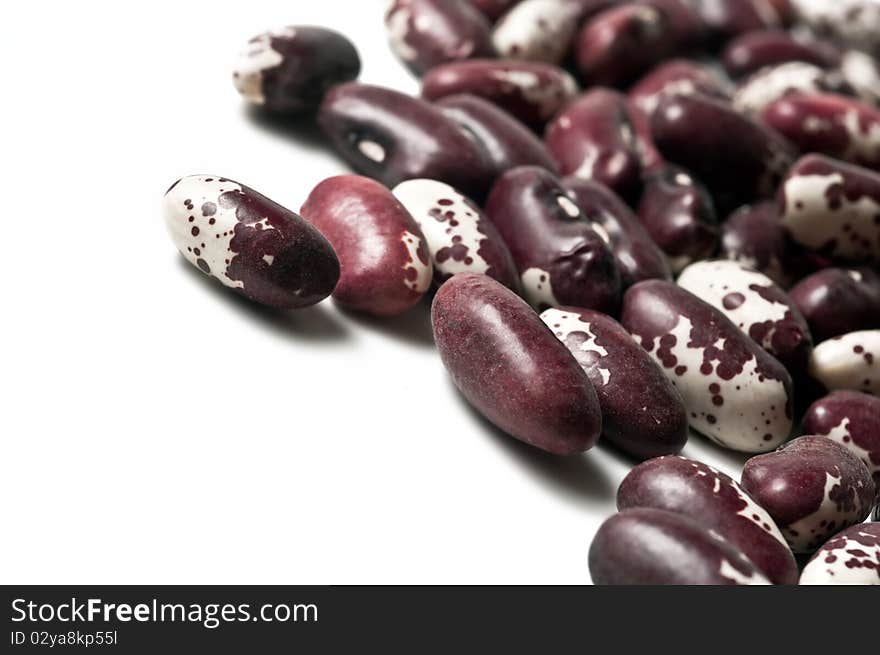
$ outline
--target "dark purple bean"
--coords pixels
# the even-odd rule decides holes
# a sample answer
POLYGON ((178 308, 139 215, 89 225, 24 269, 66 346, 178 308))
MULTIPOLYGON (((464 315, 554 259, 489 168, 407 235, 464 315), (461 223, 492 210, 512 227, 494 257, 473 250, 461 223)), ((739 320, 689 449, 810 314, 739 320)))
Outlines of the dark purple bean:
POLYGON ((465 273, 454 276, 440 288, 433 302, 432 319, 435 340, 442 360, 459 390, 474 407, 495 425, 515 438, 554 454, 567 455, 583 452, 595 445, 601 430, 601 414, 595 391, 586 375, 571 355, 527 304, 505 287, 484 275, 465 273))
POLYGON ((423 80, 422 94, 425 99, 435 100, 451 95, 466 93, 479 96, 501 107, 534 129, 541 130, 560 108, 577 95, 578 87, 573 77, 561 68, 545 63, 508 60, 474 60, 439 66, 428 73, 423 80))
POLYGON ((843 446, 825 437, 804 436, 787 443, 774 452, 753 457, 746 462, 742 476, 742 486, 773 518, 795 553, 812 553, 835 533, 867 518, 874 505, 875 491, 871 476, 863 462, 843 446))
POLYGON ((259 35, 251 39, 240 56, 233 73, 234 86, 249 102, 274 112, 297 115, 317 111, 326 92, 333 86, 356 79, 360 73, 361 63, 356 49, 346 37, 334 31, 318 27, 291 26, 259 35))
POLYGON ((810 363, 809 374, 829 391, 842 390, 851 390, 880 395, 880 330, 862 330, 845 334, 820 343, 814 350, 810 363))
POLYGON ((598 397, 603 417, 603 438, 628 454, 640 459, 679 452, 689 437, 687 416, 682 397, 655 363, 620 324, 606 315, 595 311, 568 307, 546 310, 540 317, 567 347, 590 378, 598 397), (633 379, 639 379, 638 389, 633 389, 633 379))
POLYGON ((852 526, 834 536, 818 550, 804 568, 800 580, 800 585, 880 585, 880 522, 852 526))
POLYGON ((648 234, 667 256, 672 272, 677 273, 691 263, 710 257, 717 251, 720 231, 713 203, 705 187, 682 169, 674 166, 666 166, 645 177, 639 209, 639 217, 648 234))
POLYGON ((606 234, 619 268, 624 289, 644 279, 672 279, 671 273, 664 254, 654 242, 632 210, 609 188, 596 182, 567 177, 563 183, 570 196, 577 202, 587 220, 594 224, 596 230, 606 234))
POLYGON ((392 192, 409 212, 421 229, 434 266, 434 279, 438 286, 457 273, 466 272, 486 274, 515 291, 519 291, 519 277, 509 251, 495 227, 476 204, 445 183, 427 179, 408 180, 396 186, 392 192))
POLYGON ((526 165, 540 166, 552 172, 557 173, 556 165, 543 143, 535 134, 510 114, 499 107, 477 96, 463 94, 446 97, 436 102, 436 106, 446 115, 472 134, 483 147, 494 168, 494 177, 499 176, 511 168, 526 165))
POLYGON ((709 29, 714 42, 721 43, 739 35, 764 29, 782 26, 782 18, 778 12, 774 2, 767 0, 690 0, 709 29))
POLYGON ((546 170, 535 167, 520 167, 509 171, 499 178, 488 198, 486 212, 509 247, 520 275, 525 298, 538 309, 567 305, 599 310, 608 313, 616 311, 620 303, 621 276, 613 255, 607 243, 595 230, 575 201, 569 196, 559 180, 546 170))
POLYGON ((795 241, 808 250, 838 261, 850 263, 880 262, 880 173, 818 155, 809 155, 800 159, 790 170, 779 191, 778 197, 781 209, 781 222, 795 241))
POLYGON ((651 508, 627 509, 607 519, 597 532, 591 545, 589 555, 589 566, 593 583, 599 585, 766 585, 771 584, 746 557, 725 540, 714 535, 706 528, 684 515, 651 508))
POLYGON ((639 156, 643 174, 654 173, 667 165, 654 144, 650 123, 650 116, 631 101, 628 101, 628 113, 631 120, 636 150, 639 156))
POLYGON ((343 273, 332 296, 341 306, 382 316, 399 314, 417 303, 430 286, 433 273, 424 238, 418 226, 404 207, 384 186, 370 179, 353 175, 343 175, 324 180, 310 194, 301 210, 303 217, 324 233, 338 254, 343 273))
POLYGON ((392 50, 416 75, 421 75, 438 65, 459 60, 482 57, 491 57, 495 54, 490 35, 491 27, 487 19, 474 7, 465 0, 394 0, 387 12, 385 18, 392 50))
POLYGON ((650 279, 631 287, 624 296, 621 323, 657 361, 682 394, 689 412, 690 426, 725 447, 745 452, 763 452, 773 449, 789 437, 792 427, 792 379, 784 367, 746 335, 720 311, 673 283, 650 279))
POLYGON ((880 23, 880 5, 874 0, 792 0, 796 16, 817 34, 830 38, 844 45, 866 51, 876 57, 880 57, 880 32, 877 28, 880 23))
POLYGON ((492 43, 501 58, 541 61, 552 64, 559 64, 568 53, 578 28, 583 9, 578 3, 567 0, 523 0, 498 20, 492 33, 492 43))
POLYGON ((319 123, 342 155, 357 171, 381 181, 390 188, 407 179, 428 178, 443 181, 476 198, 484 197, 493 179, 492 167, 481 147, 458 126, 438 109, 419 99, 385 88, 354 83, 336 87, 326 97, 319 115, 319 123))
POLYGON ((682 59, 675 59, 660 64, 640 79, 628 92, 629 100, 650 116, 654 112, 662 97, 669 95, 688 95, 696 93, 724 100, 729 100, 733 92, 730 84, 711 68, 698 62, 682 59))
POLYGON ((840 74, 834 71, 827 71, 812 64, 801 62, 790 62, 765 68, 745 79, 739 86, 734 95, 732 103, 737 110, 749 116, 757 116, 769 105, 781 98, 793 95, 823 93, 827 92, 854 95, 855 91, 843 78, 840 74))
POLYGON ((857 330, 880 328, 880 275, 872 269, 864 268, 851 270, 836 268, 827 268, 805 278, 790 290, 789 296, 807 320, 814 338, 819 342, 857 330))
POLYGON ((627 103, 626 96, 609 89, 597 88, 586 93, 568 106, 548 125, 545 141, 560 170, 563 175, 596 181, 606 185, 618 193, 628 197, 636 194, 640 183, 641 164, 627 103))
POLYGON ((166 193, 163 203, 165 221, 175 245, 187 260, 206 274, 251 300, 282 309, 305 307, 316 303, 330 295, 339 279, 340 269, 336 254, 327 239, 298 215, 253 190, 232 180, 215 176, 189 176, 176 181, 166 193))
POLYGON ((704 527, 712 530, 748 557, 765 576, 775 584, 796 584, 799 574, 797 564, 785 539, 769 514, 752 499, 733 478, 703 463, 682 457, 658 457, 638 465, 625 477, 618 490, 617 503, 619 511, 634 508, 651 508, 673 512, 690 517, 704 527))
POLYGON ((517 4, 523 0, 467 0, 471 4, 487 17, 490 21, 494 22, 506 12, 517 4))
POLYGON ((824 68, 831 68, 841 65, 841 52, 829 43, 818 41, 808 41, 797 38, 783 30, 762 30, 743 34, 729 42, 722 54, 722 61, 727 71, 734 77, 741 77, 752 74, 765 67, 794 61, 805 62, 824 68))
POLYGON ((845 82, 852 87, 858 96, 864 101, 876 106, 880 106, 880 62, 865 53, 855 50, 849 50, 844 53, 840 68, 840 74, 845 82))
POLYGON ((652 118, 652 133, 658 149, 665 158, 693 172, 710 190, 719 210, 724 213, 752 200, 770 197, 777 189, 779 181, 793 160, 791 146, 778 134, 738 113, 728 104, 703 96, 680 96, 662 98, 652 118))

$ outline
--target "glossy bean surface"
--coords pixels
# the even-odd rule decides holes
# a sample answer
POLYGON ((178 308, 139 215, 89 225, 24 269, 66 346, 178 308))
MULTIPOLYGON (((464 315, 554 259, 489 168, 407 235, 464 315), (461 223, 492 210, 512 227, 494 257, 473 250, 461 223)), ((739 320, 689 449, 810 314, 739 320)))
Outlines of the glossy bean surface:
POLYGON ((730 99, 733 89, 715 70, 706 65, 686 59, 675 59, 660 64, 643 76, 628 92, 629 99, 649 115, 653 113, 662 98, 667 95, 688 95, 696 93, 725 100, 730 99))
POLYGON ((492 41, 499 56, 503 58, 541 61, 552 64, 559 64, 567 54, 576 33, 583 10, 579 3, 566 0, 523 0, 498 20, 492 32, 492 41))
POLYGON ((807 320, 814 338, 819 342, 854 331, 880 328, 880 274, 869 268, 847 269, 833 268, 824 269, 804 278, 790 290, 789 296, 807 320))
POLYGON ((853 526, 837 534, 825 543, 814 555, 805 567, 801 575, 800 584, 805 585, 880 585, 880 523, 876 522, 853 526))
POLYGON ((815 348, 810 361, 810 375, 818 381, 829 391, 842 390, 851 390, 880 395, 880 329, 852 332, 824 341, 815 348))
POLYGON ((782 30, 761 30, 743 34, 728 43, 721 56, 725 68, 733 77, 740 77, 751 74, 765 67, 795 61, 805 62, 824 68, 831 68, 840 64, 841 54, 838 49, 828 43, 799 39, 782 30))
POLYGON ((734 93, 732 101, 734 108, 748 116, 757 116, 769 105, 781 98, 799 94, 833 93, 854 94, 854 90, 840 75, 825 70, 812 64, 801 62, 790 62, 761 69, 741 82, 734 93))

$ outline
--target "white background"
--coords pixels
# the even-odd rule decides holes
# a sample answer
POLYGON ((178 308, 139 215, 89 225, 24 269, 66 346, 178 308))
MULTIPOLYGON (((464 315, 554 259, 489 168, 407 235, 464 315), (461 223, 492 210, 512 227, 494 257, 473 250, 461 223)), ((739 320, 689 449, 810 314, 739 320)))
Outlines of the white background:
MULTIPOLYGON (((433 349, 426 305, 398 319, 378 321, 342 314, 330 302, 285 316, 254 308, 187 266, 166 235, 158 207, 165 189, 182 174, 211 173, 242 181, 296 211, 317 181, 346 170, 314 134, 274 129, 251 118, 231 85, 231 65, 245 40, 266 28, 286 24, 324 24, 352 37, 364 58, 363 80, 415 93, 418 85, 392 56, 385 41, 381 0, 195 1, 168 2, 21 2, 0 26, 3 69, 2 163, 4 182, 2 254, 2 455, 0 459, 0 583, 588 583, 587 552, 593 532, 614 507, 614 490, 630 464, 601 446, 581 457, 554 459, 495 432, 461 402, 433 349)), ((685 451, 735 475, 744 457, 722 452, 696 436, 685 451)))

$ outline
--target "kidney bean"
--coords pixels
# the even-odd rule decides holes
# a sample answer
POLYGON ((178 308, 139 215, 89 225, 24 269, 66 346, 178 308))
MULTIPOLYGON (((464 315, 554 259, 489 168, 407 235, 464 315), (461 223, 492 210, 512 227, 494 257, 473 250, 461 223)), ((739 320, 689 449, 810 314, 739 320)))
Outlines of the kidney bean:
POLYGON ((793 372, 805 371, 813 345, 812 338, 806 321, 789 297, 770 278, 739 263, 727 260, 698 262, 687 267, 678 279, 678 285, 710 304, 723 313, 746 334, 793 372))
POLYGON ((582 452, 595 445, 601 430, 601 414, 595 391, 586 375, 565 347, 550 331, 526 303, 505 287, 484 275, 465 273, 456 275, 443 285, 435 296, 432 308, 432 321, 435 340, 442 360, 459 390, 474 407, 495 425, 515 438, 552 453, 566 455, 582 452))
POLYGON ((511 168, 526 165, 540 166, 552 172, 557 172, 557 167, 542 141, 531 131, 510 114, 488 101, 473 95, 462 94, 443 98, 435 103, 443 113, 469 132, 483 147, 493 167, 493 177, 497 177, 511 168))
POLYGON ((812 95, 795 95, 781 98, 765 108, 761 115, 763 121, 783 135, 803 152, 821 153, 838 159, 871 168, 880 168, 880 111, 855 99, 833 94, 816 94, 812 95))
POLYGON ((487 17, 490 21, 494 22, 506 12, 517 4, 523 0, 468 0, 471 4, 487 17))
POLYGON ((680 394, 650 357, 615 320, 599 312, 574 308, 547 309, 540 317, 567 347, 587 374, 597 394, 603 418, 603 438, 628 454, 640 459, 679 452, 688 439, 687 414, 680 394), (638 388, 634 390, 632 382, 635 378, 639 380, 638 388))
POLYGON ((617 509, 648 508, 670 511, 691 518, 704 527, 712 530, 744 554, 773 584, 796 584, 799 576, 797 564, 787 543, 770 515, 752 499, 735 480, 714 468, 697 461, 677 456, 659 457, 636 466, 624 479, 619 488, 617 496, 617 509))
POLYGON ((818 155, 807 155, 799 160, 790 170, 781 187, 778 196, 781 209, 781 221, 793 240, 809 250, 838 261, 857 263, 866 262, 880 262, 880 173, 818 155))
POLYGON ((492 33, 492 40, 497 53, 504 58, 530 60, 558 64, 568 53, 578 27, 582 8, 575 2, 563 0, 522 0, 497 22, 492 33))
POLYGON ((651 133, 650 116, 631 101, 628 101, 628 113, 630 117, 636 151, 640 160, 643 174, 654 173, 667 165, 657 149, 651 133))
POLYGON ((370 179, 353 175, 344 175, 327 179, 314 188, 301 209, 302 216, 325 234, 338 253, 341 265, 341 277, 332 297, 346 308, 382 316, 399 314, 415 305, 429 288, 432 277, 432 269, 422 233, 410 214, 384 186, 370 179))
POLYGON ((823 68, 832 68, 841 64, 841 53, 830 43, 799 39, 784 30, 761 30, 743 34, 729 42, 721 56, 724 67, 733 77, 742 77, 754 73, 767 66, 772 66, 794 61, 805 62, 823 68))
POLYGON ((844 53, 840 67, 840 73, 847 84, 851 86, 862 100, 876 106, 880 106, 880 63, 871 56, 856 50, 849 50, 844 53))
POLYGON ((509 247, 520 276, 525 297, 534 306, 540 309, 568 305, 608 312, 616 311, 620 301, 621 275, 607 242, 594 228, 578 205, 568 194, 557 178, 545 170, 535 167, 520 167, 509 171, 499 178, 492 189, 485 207, 487 213, 509 247))
POLYGON ((197 175, 185 177, 174 183, 166 193, 163 204, 165 221, 175 246, 188 261, 206 274, 251 300, 282 309, 305 307, 316 303, 331 294, 339 278, 339 262, 328 240, 298 215, 246 186, 222 177, 197 175))
POLYGON ((774 452, 756 456, 746 462, 742 476, 742 486, 773 518, 795 553, 812 553, 833 534, 865 519, 873 508, 875 491, 871 476, 862 461, 843 446, 825 437, 804 436, 787 443, 774 452))
POLYGON ((650 237, 666 255, 672 272, 677 273, 689 264, 712 256, 718 247, 720 231, 713 203, 705 187, 682 169, 674 166, 667 166, 646 176, 643 182, 643 191, 638 210, 640 220, 650 237))
POLYGON ((548 125, 545 140, 549 151, 557 163, 562 174, 601 182, 622 195, 633 195, 639 187, 641 169, 640 160, 625 96, 612 90, 599 88, 587 92, 567 107, 548 125))
POLYGON ((868 268, 854 269, 826 268, 803 279, 788 292, 791 299, 805 317, 815 339, 819 342, 857 330, 880 328, 880 275, 868 268))
POLYGON ((828 390, 852 390, 875 394, 880 394, 880 329, 851 332, 820 343, 814 350, 810 363, 810 374, 828 390))
POLYGON ((876 28, 880 23, 880 5, 874 0, 835 0, 831 2, 824 0, 791 0, 798 18, 805 23, 817 34, 835 39, 839 42, 868 52, 875 56, 880 56, 880 34, 876 28))
POLYGON ((690 170, 708 187, 720 211, 727 212, 747 202, 771 196, 775 191, 781 178, 793 159, 790 145, 775 132, 740 114, 727 104, 704 96, 669 96, 662 99, 652 118, 652 134, 657 147, 665 158, 690 170))
POLYGON ((827 71, 811 64, 800 62, 790 62, 760 70, 740 84, 733 98, 733 106, 739 111, 750 116, 759 115, 768 105, 781 98, 791 95, 830 92, 849 94, 855 92, 838 74, 827 71))
POLYGON ((773 0, 690 0, 709 29, 714 42, 720 43, 742 34, 781 26, 782 18, 773 0))
POLYGON ((425 237, 434 267, 434 280, 439 285, 456 273, 465 272, 481 273, 489 276, 515 291, 519 290, 518 275, 509 251, 495 227, 476 204, 445 183, 426 179, 406 181, 396 186, 392 192, 416 221, 425 237))
POLYGON ((421 75, 437 65, 464 59, 494 56, 495 52, 491 41, 489 22, 477 9, 464 0, 394 0, 386 13, 385 20, 392 49, 399 59, 417 75, 421 75))
POLYGON ((746 452, 761 452, 773 449, 789 437, 792 427, 792 379, 784 367, 746 335, 720 311, 673 283, 650 279, 631 287, 624 296, 621 323, 657 361, 682 394, 688 409, 690 426, 726 448, 746 452))
POLYGON ((318 27, 291 26, 261 34, 251 39, 239 58, 233 73, 233 81, 236 88, 245 99, 270 111, 295 115, 317 111, 325 94, 332 86, 356 79, 360 73, 361 63, 356 49, 346 37, 334 31, 318 27))
POLYGON ((662 98, 668 95, 687 95, 698 93, 724 100, 729 100, 732 93, 729 83, 724 80, 710 67, 693 61, 682 59, 676 59, 660 64, 640 79, 628 92, 629 100, 649 115, 653 114, 662 98))
POLYGON ((720 538, 687 516, 650 507, 625 510, 611 517, 599 528, 590 547, 589 566, 593 582, 598 585, 766 585, 771 584, 746 557, 725 540, 720 538))
POLYGON ((423 80, 422 94, 426 99, 435 100, 451 95, 467 93, 479 96, 501 107, 534 129, 541 129, 563 105, 576 96, 578 89, 577 84, 572 76, 559 67, 544 63, 509 60, 473 60, 439 66, 428 73, 423 80))
POLYGON ((800 580, 800 585, 880 585, 880 523, 867 523, 853 526, 835 535, 818 550, 804 568, 800 580))
POLYGON ((654 242, 632 210, 615 193, 605 186, 596 182, 573 178, 567 178, 562 181, 565 188, 581 209, 586 219, 593 223, 597 230, 607 235, 625 288, 641 280, 654 278, 671 279, 671 273, 664 254, 654 242))
POLYGON ((426 178, 444 181, 473 197, 481 198, 489 188, 493 175, 492 167, 481 147, 454 122, 446 117, 440 110, 421 100, 381 87, 351 83, 334 88, 326 97, 319 114, 319 123, 342 155, 357 171, 381 181, 391 187, 407 179, 426 178))

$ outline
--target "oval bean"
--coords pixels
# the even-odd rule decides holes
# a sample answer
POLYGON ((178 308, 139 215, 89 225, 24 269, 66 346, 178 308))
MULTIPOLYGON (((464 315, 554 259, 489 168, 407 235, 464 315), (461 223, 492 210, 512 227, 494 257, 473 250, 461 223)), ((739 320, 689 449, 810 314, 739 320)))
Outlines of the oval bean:
POLYGON ((880 275, 868 268, 854 269, 826 268, 803 279, 788 292, 791 299, 805 317, 815 339, 819 342, 854 331, 880 328, 880 275))
POLYGON ((732 101, 734 108, 741 113, 751 116, 757 116, 770 104, 784 97, 800 94, 810 94, 830 92, 850 95, 855 93, 854 89, 837 74, 820 68, 812 64, 800 62, 791 62, 765 68, 745 79, 737 88, 732 101))
POLYGON ((662 98, 668 95, 683 95, 700 94, 728 101, 733 93, 729 84, 709 66, 685 59, 674 59, 657 66, 639 80, 628 92, 629 100, 649 115, 653 114, 662 98))
POLYGON ((819 41, 808 41, 797 38, 784 30, 760 30, 742 34, 728 43, 721 56, 725 68, 733 77, 741 77, 752 74, 765 67, 796 61, 808 63, 823 68, 833 68, 841 63, 841 53, 831 44, 819 41))
POLYGON ((496 24, 492 33, 492 41, 496 50, 501 58, 541 61, 552 64, 559 64, 569 51, 580 21, 580 17, 583 11, 578 3, 564 0, 523 0, 503 16, 496 24))
POLYGON ((804 568, 800 580, 800 585, 880 585, 880 523, 867 523, 853 526, 835 535, 818 550, 804 568))
POLYGON ((829 391, 842 390, 851 390, 880 395, 880 330, 862 330, 835 337, 819 344, 814 350, 810 363, 810 375, 829 391))

